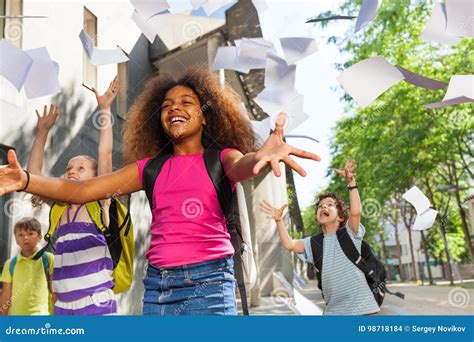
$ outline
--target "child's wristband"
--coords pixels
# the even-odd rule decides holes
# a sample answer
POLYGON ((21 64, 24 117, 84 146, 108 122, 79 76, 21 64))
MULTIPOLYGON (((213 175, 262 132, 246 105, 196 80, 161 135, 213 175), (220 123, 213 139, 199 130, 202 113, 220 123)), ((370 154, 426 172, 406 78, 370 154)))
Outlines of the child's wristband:
POLYGON ((22 170, 26 173, 27 177, 27 181, 23 189, 19 190, 16 190, 16 192, 22 192, 26 190, 29 184, 30 180, 30 173, 26 170, 22 170))
POLYGON ((349 191, 355 189, 359 188, 358 187, 357 184, 353 186, 347 186, 347 188, 349 191))

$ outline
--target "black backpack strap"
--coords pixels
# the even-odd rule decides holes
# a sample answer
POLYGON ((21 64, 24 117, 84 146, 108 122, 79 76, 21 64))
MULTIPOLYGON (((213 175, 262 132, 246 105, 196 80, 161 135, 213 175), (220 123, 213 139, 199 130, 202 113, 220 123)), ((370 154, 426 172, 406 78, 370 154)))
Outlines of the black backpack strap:
MULTIPOLYGON (((346 226, 337 230, 336 234, 337 234, 338 241, 344 253, 349 260, 364 273, 364 275, 372 280, 379 287, 385 292, 390 294, 395 295, 403 299, 404 295, 399 292, 394 293, 389 290, 386 286, 385 281, 380 281, 374 277, 375 272, 366 261, 365 259, 368 255, 361 255, 355 246, 348 232, 346 226)), ((369 248, 370 253, 372 253, 369 248)))
POLYGON ((226 175, 220 158, 221 150, 213 149, 206 149, 203 155, 205 165, 207 171, 216 191, 221 209, 226 219, 229 232, 235 252, 234 257, 234 269, 242 304, 243 315, 249 315, 246 289, 245 288, 242 260, 241 246, 243 242, 241 228, 233 214, 233 208, 238 205, 238 204, 232 190, 231 183, 226 175))
POLYGON ((156 181, 158 176, 161 171, 164 164, 173 154, 167 154, 159 155, 147 161, 144 168, 142 177, 143 183, 143 189, 145 190, 151 210, 153 210, 154 206, 153 199, 153 192, 156 181))
POLYGON ((318 286, 321 291, 322 289, 322 272, 323 250, 323 243, 324 237, 323 233, 321 233, 311 237, 310 240, 313 257, 313 262, 315 267, 317 279, 318 279, 318 286))

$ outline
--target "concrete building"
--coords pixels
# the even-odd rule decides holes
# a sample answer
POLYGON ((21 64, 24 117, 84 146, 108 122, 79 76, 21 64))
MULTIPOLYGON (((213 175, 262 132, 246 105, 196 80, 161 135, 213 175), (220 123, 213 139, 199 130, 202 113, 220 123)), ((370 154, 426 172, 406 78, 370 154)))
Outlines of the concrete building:
MULTIPOLYGON (((250 0, 240 1, 227 11, 226 19, 220 19, 179 15, 163 20, 159 35, 151 45, 130 18, 133 11, 129 1, 67 1, 43 2, 31 0, 3 0, 0 14, 13 15, 45 15, 48 19, 1 20, 0 24, 2 36, 24 50, 46 46, 52 59, 60 65, 59 77, 63 92, 52 96, 29 100, 0 76, 0 110, 1 114, 0 135, 0 163, 6 164, 6 150, 14 148, 22 165, 25 167, 34 136, 36 121, 35 110, 51 103, 58 104, 62 111, 56 127, 52 129, 46 148, 44 174, 61 177, 69 158, 79 154, 86 154, 96 158, 98 138, 94 95, 81 86, 82 81, 103 91, 116 74, 123 85, 112 110, 114 115, 114 142, 113 165, 115 170, 122 166, 121 149, 121 131, 128 109, 142 89, 146 80, 157 70, 168 70, 178 73, 191 64, 208 64, 212 59, 218 46, 232 44, 236 38, 261 36, 258 26, 258 18, 250 0), (118 45, 129 53, 130 61, 125 63, 96 67, 89 63, 78 36, 82 28, 91 36, 98 47, 111 48, 118 45), (253 10, 250 22, 244 23, 239 19, 247 14, 253 10)), ((269 296, 273 289, 272 273, 280 270, 291 283, 293 277, 293 262, 290 254, 284 251, 280 245, 275 224, 259 211, 258 207, 261 200, 266 199, 277 205, 287 202, 286 182, 284 176, 278 179, 268 173, 244 184, 252 230, 252 236, 259 274, 258 284, 250 294, 252 304, 258 305, 260 296, 269 296)), ((146 267, 144 255, 149 243, 149 225, 151 216, 144 192, 132 194, 130 201, 131 212, 135 228, 136 251, 135 260, 135 280, 130 291, 119 297, 119 313, 124 314, 141 314, 143 287, 142 281, 146 267)), ((21 193, 15 193, 0 198, 0 204, 4 209, 0 214, 0 265, 18 251, 12 233, 14 223, 23 216, 36 216, 46 230, 48 223, 48 208, 33 209, 30 204, 30 197, 21 193)), ((264 115, 250 100, 263 88, 263 71, 254 71, 247 75, 240 75, 234 72, 225 72, 226 78, 240 94, 249 111, 256 117, 264 115)), ((292 225, 287 215, 287 226, 292 225)))

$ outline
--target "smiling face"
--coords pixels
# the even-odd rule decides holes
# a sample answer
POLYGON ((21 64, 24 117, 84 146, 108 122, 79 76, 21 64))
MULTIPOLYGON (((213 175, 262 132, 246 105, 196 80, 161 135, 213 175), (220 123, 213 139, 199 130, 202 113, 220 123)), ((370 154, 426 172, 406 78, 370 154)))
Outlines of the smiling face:
POLYGON ((82 156, 78 156, 71 159, 68 163, 65 174, 64 173, 64 178, 71 180, 77 181, 86 180, 95 177, 97 174, 97 167, 95 161, 89 158, 82 156))
POLYGON ((38 232, 33 229, 25 228, 15 228, 15 239, 22 252, 26 255, 30 255, 36 250, 37 246, 41 240, 42 236, 38 232))
POLYGON ((320 200, 318 204, 317 209, 316 216, 318 224, 322 226, 339 222, 339 224, 343 222, 344 218, 339 216, 339 212, 337 206, 337 202, 333 197, 327 197, 320 200))
POLYGON ((176 86, 167 91, 161 107, 161 124, 166 134, 173 140, 179 140, 196 135, 202 136, 202 126, 206 124, 205 119, 202 113, 200 100, 196 94, 191 88, 184 86, 176 86))

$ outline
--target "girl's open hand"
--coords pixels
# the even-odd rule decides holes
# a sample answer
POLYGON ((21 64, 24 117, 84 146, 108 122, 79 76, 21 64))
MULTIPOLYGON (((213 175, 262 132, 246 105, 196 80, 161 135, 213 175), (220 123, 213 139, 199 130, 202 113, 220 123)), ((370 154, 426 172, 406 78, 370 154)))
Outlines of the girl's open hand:
POLYGON ((257 153, 255 157, 258 161, 253 168, 254 175, 258 175, 262 169, 266 168, 270 164, 275 176, 279 177, 281 174, 279 166, 279 162, 282 161, 289 167, 297 172, 302 176, 306 176, 306 173, 304 169, 289 156, 294 155, 303 158, 317 161, 321 158, 317 155, 294 147, 284 142, 283 137, 283 129, 286 118, 286 113, 280 113, 276 122, 275 129, 265 142, 257 153))
POLYGON ((110 84, 106 92, 102 95, 100 95, 96 89, 92 87, 92 89, 95 94, 99 108, 102 110, 109 110, 111 106, 117 95, 120 88, 120 83, 117 77, 115 77, 113 81, 110 84))
POLYGON ((335 169, 335 172, 340 175, 344 177, 347 183, 351 183, 355 178, 356 174, 354 171, 357 167, 355 160, 351 159, 347 159, 345 163, 345 166, 344 170, 339 169, 335 169))
POLYGON ((276 208, 272 206, 267 202, 263 200, 260 205, 260 210, 268 214, 277 222, 282 220, 283 214, 287 206, 286 204, 280 207, 281 208, 276 208))
POLYGON ((14 191, 23 189, 25 186, 27 181, 26 176, 17 160, 15 152, 13 150, 9 150, 7 155, 8 161, 8 165, 4 165, 0 166, 0 196, 14 191))
POLYGON ((56 105, 51 104, 49 108, 45 105, 43 111, 43 115, 39 115, 41 114, 36 110, 35 110, 37 117, 37 128, 38 132, 48 132, 51 128, 56 122, 59 116, 59 107, 56 105))

